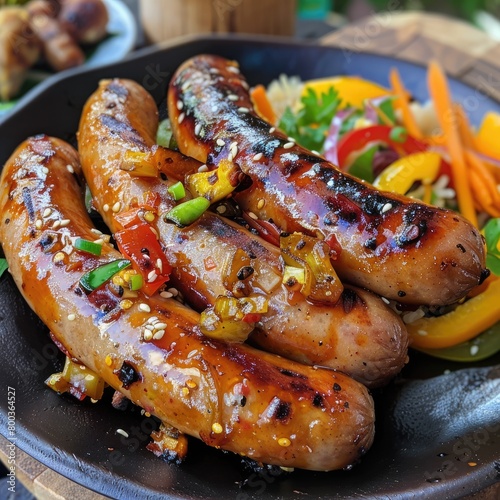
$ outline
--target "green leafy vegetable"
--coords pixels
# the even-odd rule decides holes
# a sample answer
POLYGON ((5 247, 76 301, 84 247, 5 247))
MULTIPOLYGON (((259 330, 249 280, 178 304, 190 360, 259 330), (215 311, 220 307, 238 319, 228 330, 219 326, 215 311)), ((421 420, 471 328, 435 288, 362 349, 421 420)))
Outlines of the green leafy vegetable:
POLYGON ((486 248, 487 252, 486 259, 486 265, 494 275, 500 276, 500 218, 495 218, 488 221, 483 230, 486 241, 486 248))
POLYGON ((2 276, 4 272, 8 269, 8 264, 6 259, 4 258, 0 258, 0 277, 2 276))
POLYGON ((172 131, 171 124, 169 119, 163 119, 159 124, 157 132, 156 140, 157 144, 158 144, 164 147, 168 147, 170 143, 172 136, 172 131))
POLYGON ((370 147, 355 159, 349 169, 349 173, 357 177, 365 180, 371 183, 374 181, 373 164, 373 159, 376 152, 378 151, 379 147, 378 145, 373 145, 375 146, 370 147))
POLYGON ((337 92, 331 87, 327 93, 320 94, 319 98, 314 90, 309 88, 306 95, 301 98, 302 107, 295 113, 289 108, 286 109, 279 124, 279 128, 285 132, 288 136, 292 137, 301 145, 311 150, 322 151, 324 142, 333 117, 337 111, 340 103, 337 92))

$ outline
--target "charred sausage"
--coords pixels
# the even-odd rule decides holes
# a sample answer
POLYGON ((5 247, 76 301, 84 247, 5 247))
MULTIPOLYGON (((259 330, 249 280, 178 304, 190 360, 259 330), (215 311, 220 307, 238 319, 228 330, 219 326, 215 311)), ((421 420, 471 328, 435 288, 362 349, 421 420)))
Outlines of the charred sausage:
MULTIPOLYGON (((83 111, 78 134, 78 144, 83 168, 97 207, 112 230, 117 230, 117 215, 140 203, 150 192, 159 197, 158 216, 153 224, 159 235, 173 270, 176 285, 189 302, 201 309, 213 304, 218 296, 231 293, 224 282, 225 270, 240 250, 254 257, 251 261, 256 271, 255 292, 267 294, 270 309, 258 325, 251 340, 265 349, 305 363, 331 367, 343 371, 370 387, 378 386, 387 382, 399 372, 407 360, 407 332, 399 318, 375 295, 348 285, 335 305, 312 305, 302 298, 296 298, 291 302, 285 287, 281 285, 282 273, 279 250, 234 223, 208 211, 195 223, 185 228, 166 222, 161 215, 174 204, 166 189, 170 181, 135 177, 120 168, 126 151, 146 151, 154 145, 158 119, 158 110, 152 97, 138 84, 131 80, 104 80, 87 102, 83 111)), ((158 167, 177 165, 180 171, 197 170, 200 164, 173 151, 165 151, 158 167)))
POLYGON ((344 375, 330 370, 312 368, 238 344, 229 344, 204 338, 197 329, 198 314, 171 299, 137 297, 127 309, 103 284, 96 296, 84 292, 80 285, 81 274, 122 256, 105 242, 99 257, 77 250, 73 244, 75 237, 93 238, 92 226, 83 205, 81 188, 77 181, 79 171, 76 150, 60 140, 39 135, 20 145, 7 162, 0 180, 0 239, 14 279, 21 293, 69 355, 85 365, 135 403, 181 431, 201 439, 206 443, 266 463, 317 470, 338 469, 356 461, 372 444, 374 429, 373 402, 365 387, 344 375), (162 323, 163 335, 146 342, 143 328, 153 323, 153 316, 162 323))
POLYGON ((199 55, 185 62, 178 70, 171 81, 168 96, 168 108, 173 130, 181 151, 201 161, 217 164, 220 159, 227 157, 228 144, 237 143, 237 154, 232 156, 241 169, 252 181, 251 187, 239 195, 238 202, 262 219, 272 219, 286 232, 299 231, 325 239, 339 254, 333 265, 342 279, 402 303, 432 305, 452 304, 464 296, 487 276, 484 243, 478 230, 462 217, 453 211, 436 208, 402 196, 377 190, 366 183, 340 171, 322 157, 305 149, 259 118, 253 109, 246 81, 240 72, 237 63, 217 56, 199 55))

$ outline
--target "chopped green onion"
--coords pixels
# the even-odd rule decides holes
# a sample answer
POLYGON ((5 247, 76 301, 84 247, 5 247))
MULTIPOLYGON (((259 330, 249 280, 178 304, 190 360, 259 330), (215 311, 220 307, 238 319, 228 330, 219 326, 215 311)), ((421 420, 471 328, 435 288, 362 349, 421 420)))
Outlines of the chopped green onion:
POLYGON ((185 197, 186 194, 185 189, 183 184, 179 181, 168 188, 168 192, 172 195, 175 201, 177 201, 185 197))
POLYGON ((389 133, 389 137, 392 141, 400 143, 404 143, 407 139, 408 135, 407 130, 403 127, 393 127, 389 133))
POLYGON ((81 238, 77 238, 73 246, 78 250, 83 251, 89 253, 93 255, 100 256, 102 249, 102 244, 97 243, 81 238))
POLYGON ((143 283, 143 279, 142 275, 138 274, 131 274, 129 278, 129 283, 131 291, 132 290, 138 290, 142 287, 143 283))
POLYGON ((88 185, 86 185, 85 188, 85 205, 88 213, 91 213, 93 210, 93 196, 88 185))
POLYGON ((126 259, 118 259, 98 267, 84 274, 80 280, 80 284, 87 293, 90 293, 99 287, 110 279, 121 270, 131 265, 130 261, 126 259))
POLYGON ((4 272, 8 269, 8 264, 6 259, 4 258, 0 258, 0 277, 2 276, 4 272))
POLYGON ((164 147, 168 147, 172 136, 172 130, 170 121, 167 117, 167 119, 162 120, 159 124, 157 131, 156 139, 156 143, 164 147))
POLYGON ((189 225, 198 219, 210 206, 210 202, 204 197, 197 197, 176 206, 165 215, 165 218, 172 221, 177 224, 183 226, 189 225))

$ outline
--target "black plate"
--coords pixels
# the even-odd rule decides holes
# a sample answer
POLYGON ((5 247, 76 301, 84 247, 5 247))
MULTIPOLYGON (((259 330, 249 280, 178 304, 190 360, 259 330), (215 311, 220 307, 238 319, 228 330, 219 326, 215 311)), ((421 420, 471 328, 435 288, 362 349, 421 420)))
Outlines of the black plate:
MULTIPOLYGON (((24 303, 10 278, 4 276, 0 288, 0 377, 2 381, 2 396, 0 400, 0 432, 7 437, 7 387, 14 387, 16 396, 16 445, 38 460, 88 488, 115 498, 295 498, 305 496, 316 498, 457 498, 492 485, 500 479, 500 377, 498 369, 487 368, 500 363, 500 356, 481 362, 482 367, 464 369, 464 365, 441 362, 413 352, 410 364, 396 382, 375 394, 377 409, 377 436, 373 448, 353 470, 322 473, 299 471, 281 478, 270 471, 262 476, 243 468, 238 457, 214 450, 192 440, 188 460, 181 466, 166 464, 144 449, 152 422, 137 411, 119 412, 106 403, 79 403, 67 397, 59 397, 42 382, 60 367, 61 359, 49 338, 46 329, 24 303), (115 432, 123 428, 129 435, 128 439, 115 432)), ((102 78, 127 77, 139 81, 162 103, 168 82, 173 72, 187 57, 204 52, 215 53, 238 60, 250 83, 267 82, 283 73, 308 79, 338 74, 355 74, 386 85, 390 68, 397 65, 407 86, 420 101, 427 98, 425 68, 387 58, 306 44, 266 38, 199 38, 157 49, 147 49, 117 64, 80 72, 39 87, 34 95, 20 104, 17 111, 0 123, 0 164, 4 163, 15 147, 30 134, 45 133, 73 140, 83 104, 102 78)), ((500 110, 499 104, 460 82, 450 80, 454 98, 464 104, 473 123, 477 123, 488 109, 500 110)))

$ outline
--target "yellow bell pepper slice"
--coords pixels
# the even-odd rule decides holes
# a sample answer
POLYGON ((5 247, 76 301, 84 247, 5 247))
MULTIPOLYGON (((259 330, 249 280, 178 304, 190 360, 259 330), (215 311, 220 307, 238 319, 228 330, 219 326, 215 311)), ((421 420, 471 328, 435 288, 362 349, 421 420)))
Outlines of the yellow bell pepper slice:
POLYGON ((341 101, 340 109, 350 105, 358 108, 362 108, 365 99, 370 99, 387 96, 391 96, 391 91, 375 83, 353 76, 340 76, 311 80, 305 82, 302 92, 303 96, 307 95, 307 89, 311 89, 315 91, 318 96, 328 93, 329 89, 332 87, 336 90, 341 101))
POLYGON ((500 281, 499 277, 493 277, 485 291, 468 300, 449 313, 438 317, 422 318, 412 323, 406 325, 410 336, 412 347, 427 349, 437 349, 449 347, 471 339, 475 337, 488 328, 500 321, 500 308, 497 303, 500 296, 500 281))
POLYGON ((217 169, 212 171, 199 172, 186 176, 186 185, 192 194, 199 197, 206 197, 212 204, 223 199, 233 192, 239 183, 238 178, 239 168, 231 161, 224 159, 220 161, 217 169))
POLYGON ((476 146, 479 152, 496 159, 500 160, 500 143, 498 139, 500 132, 500 114, 493 112, 488 112, 484 117, 477 133, 475 137, 476 141, 476 146))
POLYGON ((415 181, 422 181, 424 185, 432 183, 436 178, 440 169, 441 158, 439 154, 434 152, 420 152, 401 157, 386 168, 382 172, 374 181, 373 185, 381 190, 395 192, 401 194, 407 193, 415 181))

